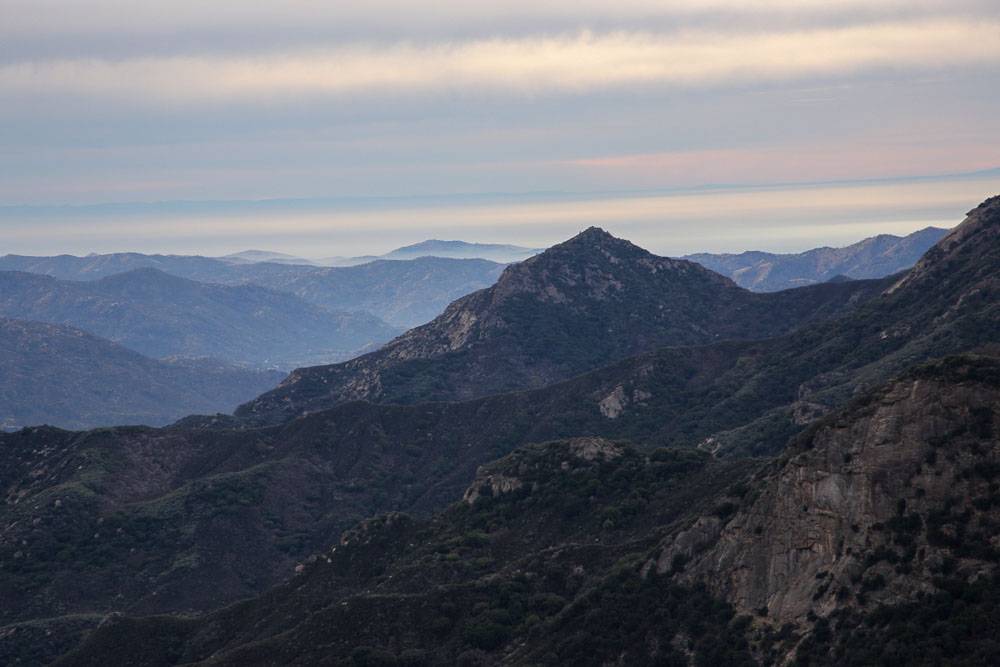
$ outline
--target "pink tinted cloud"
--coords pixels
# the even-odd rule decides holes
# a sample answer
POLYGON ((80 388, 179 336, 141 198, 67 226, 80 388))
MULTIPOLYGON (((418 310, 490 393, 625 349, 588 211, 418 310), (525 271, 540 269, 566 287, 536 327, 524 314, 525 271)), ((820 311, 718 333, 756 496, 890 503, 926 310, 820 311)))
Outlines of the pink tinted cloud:
POLYGON ((952 142, 908 143, 857 138, 847 143, 794 146, 759 146, 613 155, 563 161, 563 165, 576 172, 582 180, 605 184, 614 183, 630 187, 679 187, 726 183, 799 182, 849 180, 973 172, 1000 166, 1000 139, 956 144, 952 142))

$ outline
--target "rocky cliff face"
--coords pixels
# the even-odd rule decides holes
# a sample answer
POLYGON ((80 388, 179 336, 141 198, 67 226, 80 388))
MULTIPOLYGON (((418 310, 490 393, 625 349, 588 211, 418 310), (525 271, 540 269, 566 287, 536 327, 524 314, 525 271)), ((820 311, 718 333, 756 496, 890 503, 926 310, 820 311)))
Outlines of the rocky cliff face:
POLYGON ((655 567, 665 573, 681 561, 690 559, 681 578, 704 583, 744 611, 766 615, 777 622, 803 623, 810 616, 825 617, 844 607, 873 608, 935 591, 934 578, 955 567, 966 578, 977 578, 994 570, 1000 550, 997 478, 1000 471, 1000 360, 980 357, 956 357, 926 366, 823 421, 798 440, 789 454, 755 480, 743 506, 729 518, 704 517, 665 542, 655 567))

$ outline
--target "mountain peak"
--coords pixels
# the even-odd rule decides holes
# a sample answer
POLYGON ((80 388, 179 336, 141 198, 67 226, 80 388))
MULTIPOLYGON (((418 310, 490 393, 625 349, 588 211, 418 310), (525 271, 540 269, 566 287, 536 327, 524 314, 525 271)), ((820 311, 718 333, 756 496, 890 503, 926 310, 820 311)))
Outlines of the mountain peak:
POLYGON ((612 265, 617 265, 619 269, 624 268, 623 263, 640 262, 644 260, 665 264, 673 264, 678 261, 657 256, 627 240, 619 238, 596 226, 591 226, 565 241, 555 245, 523 264, 526 268, 530 266, 537 267, 555 265, 574 265, 580 262, 605 265, 610 269, 612 265))
POLYGON ((614 243, 632 246, 632 243, 623 239, 619 239, 600 227, 595 226, 591 226, 559 245, 567 245, 571 244, 578 245, 584 244, 593 245, 601 245, 609 243, 614 243))
MULTIPOLYGON (((850 296, 860 288, 849 286, 763 298, 737 287, 731 280, 688 260, 660 257, 594 226, 534 257, 506 268, 495 285, 456 300, 437 318, 398 337, 374 353, 337 365, 296 370, 281 387, 240 408, 238 416, 275 422, 349 401, 408 403, 475 398, 489 394, 540 387, 662 345, 697 345, 721 340, 760 339, 788 331, 825 309, 852 308, 850 296)), ((617 415, 618 397, 610 398, 608 411, 617 415)))

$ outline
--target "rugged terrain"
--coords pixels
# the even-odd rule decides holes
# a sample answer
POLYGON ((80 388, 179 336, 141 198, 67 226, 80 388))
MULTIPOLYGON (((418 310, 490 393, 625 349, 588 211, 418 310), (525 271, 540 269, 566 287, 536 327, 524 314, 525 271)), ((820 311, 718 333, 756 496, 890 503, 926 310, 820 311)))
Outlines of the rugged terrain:
POLYGON ((827 282, 832 280, 880 278, 906 270, 913 266, 925 252, 947 233, 946 229, 929 227, 904 237, 889 235, 879 235, 842 248, 819 248, 796 254, 780 254, 752 251, 735 254, 718 254, 702 253, 685 257, 732 279, 741 286, 755 291, 768 292, 827 282))
MULTIPOLYGON (((981 616, 997 598, 989 582, 950 574, 989 570, 990 552, 953 553, 940 584, 910 562, 924 588, 898 587, 881 565, 840 594, 846 564, 822 593, 789 568, 800 562, 816 578, 815 564, 842 557, 814 535, 841 535, 823 508, 837 493, 794 486, 797 473, 870 495, 868 523, 856 525, 872 555, 904 570, 905 543, 875 535, 913 532, 915 523, 895 502, 913 455, 930 456, 894 426, 926 410, 931 421, 917 422, 959 449, 953 460, 939 448, 940 475, 968 497, 953 507, 990 515, 996 395, 1000 197, 979 206, 904 277, 793 290, 792 296, 751 294, 693 264, 655 257, 596 230, 507 271, 495 290, 462 299, 451 314, 482 298, 505 309, 527 291, 532 315, 553 310, 569 340, 605 353, 632 345, 650 330, 669 329, 689 346, 661 347, 546 386, 460 401, 404 404, 330 401, 306 412, 275 410, 269 420, 194 416, 166 429, 120 428, 78 433, 36 428, 0 437, 7 502, 0 513, 4 630, 16 655, 37 649, 55 656, 67 648, 37 638, 85 631, 110 609, 137 615, 211 609, 260 592, 300 571, 286 586, 194 622, 179 618, 118 621, 98 632, 73 664, 113 664, 112 658, 157 665, 202 660, 272 663, 330 661, 432 664, 443 662, 540 664, 589 659, 627 664, 690 659, 707 664, 773 662, 794 652, 819 664, 872 648, 871 628, 930 641, 944 631, 907 628, 902 622, 922 589, 935 613, 953 613, 941 591, 963 596, 981 616), (767 339, 726 341, 720 313, 741 317, 759 299, 801 315, 797 325, 767 339), (788 499, 806 499, 784 524, 812 553, 760 548, 753 518, 788 499), (399 511, 416 516, 368 522, 330 554, 342 531, 373 514, 399 511), (599 332, 634 322, 637 338, 602 343, 599 332), (655 320, 648 330, 629 312, 653 313, 672 304, 679 316, 655 320), (627 311, 613 297, 620 290, 634 294, 643 310, 627 311), (973 354, 911 370, 928 359, 979 350, 973 354), (576 586, 544 573, 546 559, 576 586), (775 462, 744 458, 780 456, 791 438, 793 449, 775 462), (691 321, 719 324, 719 331, 693 329, 691 321), (426 519, 463 495, 468 502, 426 519), (743 569, 711 570, 718 558, 743 569), (549 607, 532 596, 560 595, 549 607), (410 581, 429 583, 421 592, 405 588, 410 581), (898 448, 910 453, 877 458, 898 448)), ((475 340, 526 339, 535 319, 511 317, 474 325, 475 340)), ((436 377, 446 393, 455 375, 447 355, 422 362, 420 382, 436 377)), ((971 665, 990 648, 973 616, 971 634, 956 644, 971 665)), ((931 526, 938 488, 912 482, 929 500, 911 502, 922 526, 931 526)), ((599 362, 546 339, 554 358, 599 362)), ((971 545, 989 532, 976 514, 964 534, 971 545)))
POLYGON ((69 327, 0 318, 0 428, 9 429, 44 423, 69 428, 90 428, 101 425, 134 424, 164 425, 193 412, 228 411, 247 398, 277 384, 282 373, 246 370, 207 359, 154 360, 110 342, 69 327))
MULTIPOLYGON (((168 664, 210 661, 214 664, 352 664, 352 660, 377 660, 381 664, 485 664, 513 651, 547 665, 550 651, 565 662, 594 664, 595 657, 638 656, 645 648, 629 648, 634 637, 619 631, 612 619, 631 605, 634 624, 656 597, 640 607, 623 594, 618 580, 642 586, 637 566, 671 527, 711 508, 712 499, 745 475, 744 465, 714 463, 706 454, 660 450, 647 457, 627 445, 596 439, 582 439, 531 445, 482 470, 461 501, 428 522, 394 513, 366 521, 302 564, 292 581, 262 598, 231 607, 204 619, 124 619, 102 626, 84 650, 62 664, 168 664)), ((664 579, 654 593, 679 616, 666 621, 684 635, 705 624, 713 635, 698 643, 703 659, 749 656, 746 641, 728 627, 733 615, 724 603, 712 601, 704 591, 672 586, 664 579)))
POLYGON ((61 665, 170 664, 690 664, 777 664, 794 657, 801 664, 987 664, 1000 657, 993 626, 1000 596, 996 534, 1000 513, 1000 363, 996 358, 956 357, 919 368, 818 423, 775 463, 721 463, 696 452, 659 449, 643 455, 625 444, 590 438, 528 446, 480 470, 461 501, 427 522, 394 513, 370 520, 345 533, 338 545, 306 560, 289 583, 261 597, 200 618, 112 619, 61 665))

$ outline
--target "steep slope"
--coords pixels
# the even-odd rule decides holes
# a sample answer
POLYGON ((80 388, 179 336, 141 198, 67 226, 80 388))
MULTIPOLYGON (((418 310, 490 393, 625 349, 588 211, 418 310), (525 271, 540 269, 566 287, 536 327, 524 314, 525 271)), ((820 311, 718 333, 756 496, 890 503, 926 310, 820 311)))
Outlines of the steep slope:
POLYGON ((685 257, 721 274, 728 276, 741 286, 755 291, 768 292, 824 282, 840 278, 865 279, 880 278, 911 268, 925 252, 945 235, 948 230, 929 227, 904 237, 889 235, 879 235, 842 248, 819 248, 797 254, 778 254, 755 251, 732 254, 716 254, 702 253, 685 257))
POLYGON ((225 286, 200 283, 173 276, 154 269, 139 269, 89 282, 65 281, 21 272, 0 272, 0 316, 75 326, 153 357, 183 356, 194 357, 213 357, 236 363, 287 368, 306 361, 336 360, 376 346, 391 338, 397 331, 371 315, 326 311, 293 296, 254 286, 225 286))
MULTIPOLYGON (((665 543, 656 566, 663 573, 679 558, 687 562, 682 581, 703 581, 739 609, 762 614, 777 623, 791 622, 811 628, 814 635, 801 652, 808 652, 817 663, 844 664, 843 651, 852 653, 849 664, 934 662, 942 650, 952 664, 977 664, 973 656, 997 655, 992 622, 966 621, 960 642, 954 642, 938 625, 957 591, 968 605, 995 613, 1000 596, 1000 547, 996 538, 1000 512, 1000 360, 975 356, 951 358, 920 368, 824 420, 799 439, 788 454, 752 482, 746 504, 728 518, 704 517, 665 543), (864 636, 908 635, 911 645, 871 645, 864 636), (915 613, 920 606, 934 608, 933 613, 915 613)), ((955 609, 967 619, 975 619, 976 612, 955 609)))
POLYGON ((159 361, 148 358, 110 342, 68 327, 0 318, 0 428, 9 429, 35 424, 49 424, 70 428, 83 428, 122 423, 166 424, 192 412, 225 412, 246 398, 276 384, 282 378, 280 373, 243 370, 209 360, 159 361))
POLYGON ((817 424, 784 458, 765 466, 718 462, 696 452, 657 450, 645 455, 623 444, 591 438, 529 446, 481 469, 459 503, 426 522, 395 513, 370 520, 345 533, 338 544, 309 558, 290 582, 260 597, 199 618, 111 619, 59 665, 176 664, 249 665, 284 664, 687 664, 834 664, 992 664, 998 655, 994 627, 1000 596, 998 529, 1000 525, 1000 359, 968 356, 948 359, 918 369, 817 424))
POLYGON ((408 332, 377 352, 337 366, 301 369, 293 373, 279 389, 240 409, 241 417, 273 420, 355 399, 398 402, 466 399, 486 394, 542 386, 662 345, 694 345, 729 339, 757 339, 784 333, 805 322, 848 311, 880 288, 872 283, 829 285, 771 295, 754 294, 737 287, 730 281, 691 262, 659 257, 593 227, 574 238, 524 262, 508 267, 494 286, 458 300, 433 322, 408 332))

